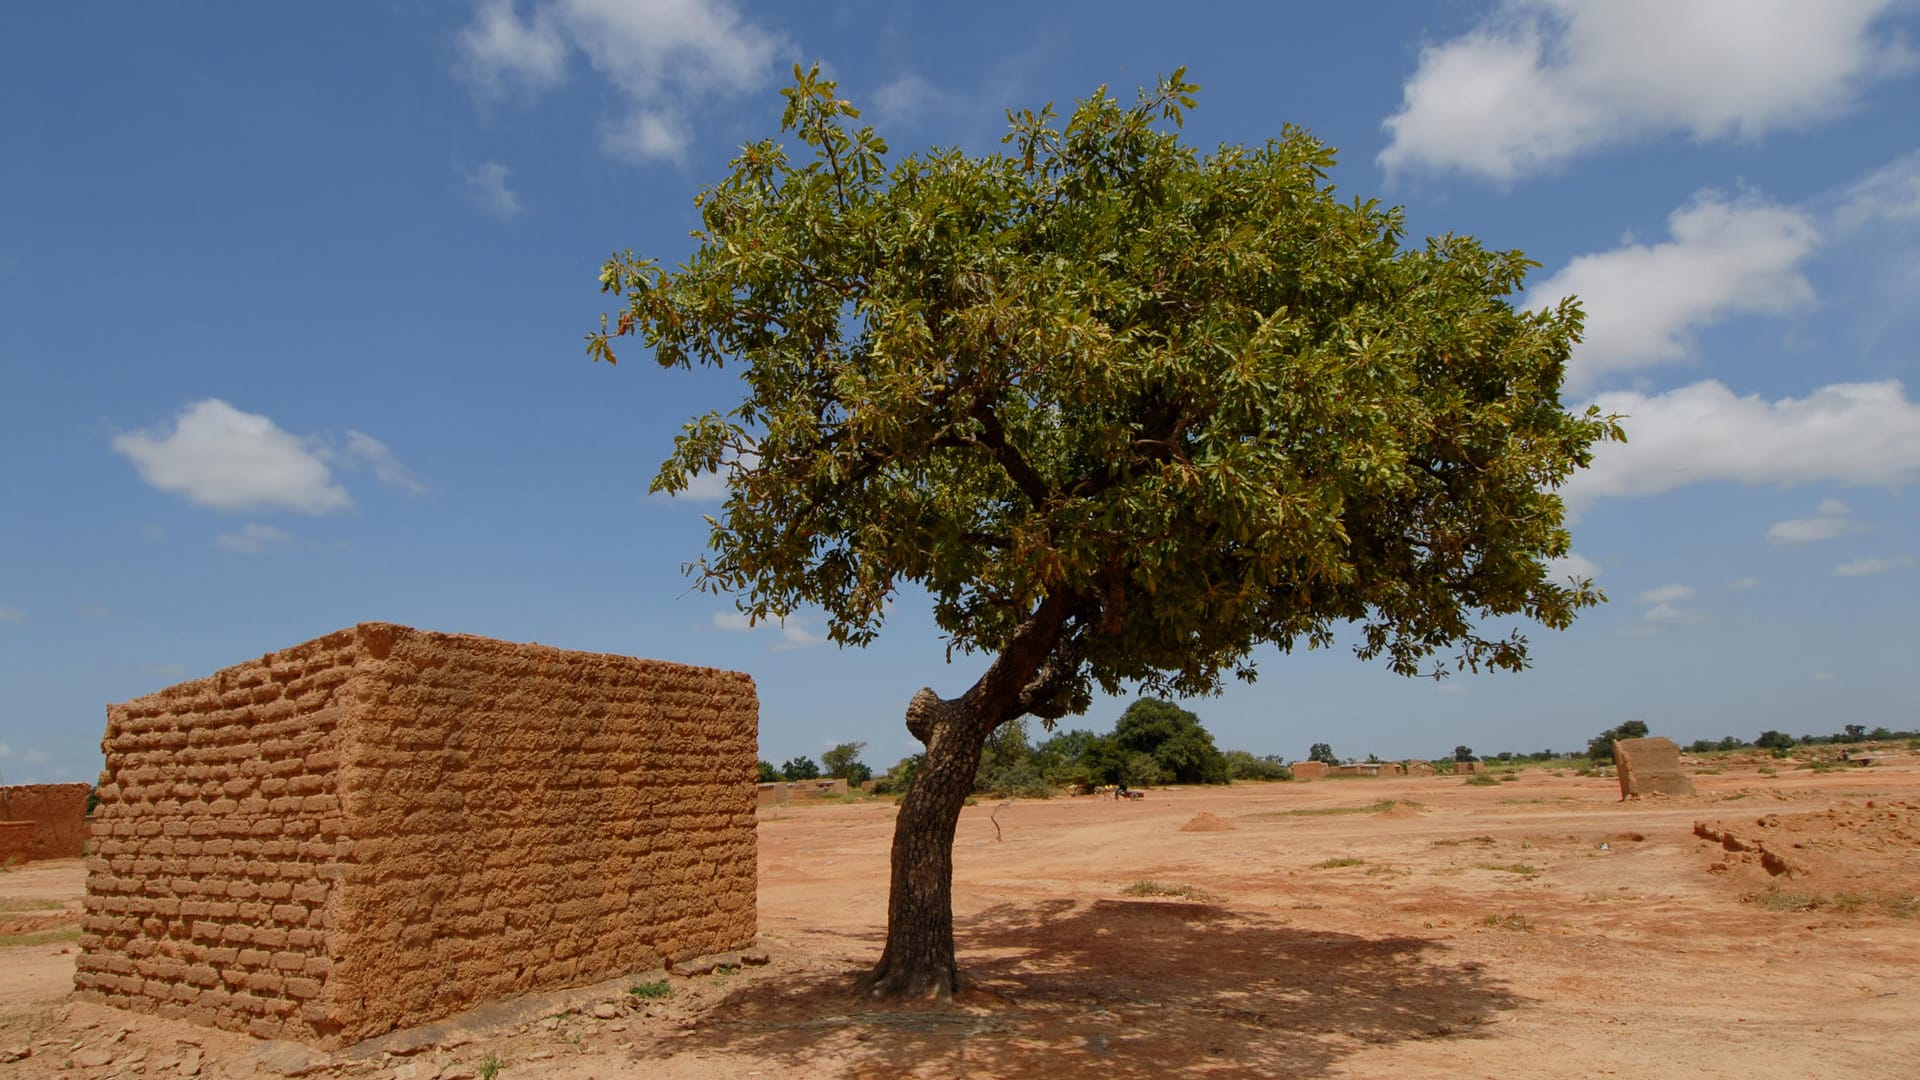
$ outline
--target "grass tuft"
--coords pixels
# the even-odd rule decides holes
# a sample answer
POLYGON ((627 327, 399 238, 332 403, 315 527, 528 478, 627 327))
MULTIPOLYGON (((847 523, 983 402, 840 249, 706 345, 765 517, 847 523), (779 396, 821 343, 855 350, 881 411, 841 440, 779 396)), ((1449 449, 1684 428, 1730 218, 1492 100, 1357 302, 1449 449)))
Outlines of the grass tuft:
POLYGON ((1141 880, 1133 883, 1122 890, 1125 895, 1140 897, 1175 897, 1201 902, 1217 902, 1221 897, 1200 888, 1188 885, 1164 883, 1152 880, 1141 880))
POLYGON ((637 984, 629 988, 629 994, 645 999, 661 999, 673 996, 674 990, 666 979, 637 984))
POLYGON ((1356 866, 1364 864, 1365 860, 1351 856, 1331 858, 1313 866, 1314 869, 1329 869, 1356 866))
POLYGON ((1508 873, 1529 877, 1535 876, 1541 873, 1540 869, 1530 864, 1522 863, 1512 863, 1510 864, 1479 864, 1476 868, 1486 870, 1508 873))

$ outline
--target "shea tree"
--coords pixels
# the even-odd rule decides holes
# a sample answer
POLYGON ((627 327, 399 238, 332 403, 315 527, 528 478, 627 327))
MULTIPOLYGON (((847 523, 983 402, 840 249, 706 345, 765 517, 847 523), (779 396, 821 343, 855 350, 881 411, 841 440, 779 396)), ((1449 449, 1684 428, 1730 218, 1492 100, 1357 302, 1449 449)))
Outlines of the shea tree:
POLYGON ((674 270, 628 251, 605 264, 601 283, 621 304, 587 343, 590 356, 613 363, 620 336, 636 335, 665 368, 738 366, 739 402, 689 421, 651 487, 679 493, 701 472, 722 472, 728 492, 692 577, 758 621, 817 607, 836 643, 861 646, 880 634, 891 596, 909 582, 925 590, 950 649, 991 657, 980 677, 951 697, 921 688, 905 706, 905 726, 926 748, 896 820, 886 945, 866 984, 876 996, 950 994, 958 985, 950 905, 952 839, 988 736, 1022 716, 1050 721, 1086 710, 1094 693, 1214 694, 1226 677, 1253 679, 1257 647, 1329 646, 1351 624, 1356 655, 1410 676, 1449 666, 1520 670, 1528 657, 1518 618, 1560 629, 1600 597, 1589 582, 1554 582, 1543 563, 1569 550, 1556 490, 1617 427, 1611 417, 1565 412, 1557 394, 1581 317, 1572 302, 1530 313, 1512 303, 1530 262, 1456 235, 1405 246, 1401 212, 1370 200, 1341 200, 1326 179, 1334 152, 1294 126, 1259 146, 1189 147, 1178 131, 1196 90, 1178 70, 1127 105, 1099 89, 1061 122, 1051 107, 1012 114, 1004 151, 983 155, 943 148, 898 158, 818 71, 796 71, 777 139, 746 144, 723 177, 700 192, 693 253, 674 270))

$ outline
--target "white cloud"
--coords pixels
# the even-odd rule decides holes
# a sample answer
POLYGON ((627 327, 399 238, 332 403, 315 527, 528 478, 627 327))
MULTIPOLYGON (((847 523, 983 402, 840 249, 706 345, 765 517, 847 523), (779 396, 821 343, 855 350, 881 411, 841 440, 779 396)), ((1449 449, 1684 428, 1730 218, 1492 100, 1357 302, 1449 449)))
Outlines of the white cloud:
POLYGON ((780 652, 810 649, 827 643, 827 637, 809 631, 795 618, 789 618, 780 626, 780 641, 772 646, 772 651, 780 652))
POLYGON ((1628 637, 1644 637, 1656 635, 1670 626, 1705 622, 1705 617, 1683 605, 1697 596, 1696 590, 1684 584, 1675 583, 1644 591, 1636 599, 1636 603, 1647 606, 1637 621, 1623 628, 1621 632, 1628 637))
POLYGON ((1726 584, 1725 588, 1730 590, 1741 591, 1749 590, 1756 587, 1761 583, 1759 577, 1747 576, 1735 580, 1726 584))
POLYGON ((37 765, 46 763, 48 758, 45 753, 37 749, 31 748, 17 751, 7 743, 0 743, 0 761, 9 762, 16 762, 26 765, 37 765))
POLYGON ((504 96, 515 83, 529 89, 543 89, 558 83, 564 76, 568 48, 557 29, 551 8, 537 10, 524 22, 517 16, 513 0, 478 0, 473 22, 460 31, 455 40, 462 59, 456 72, 489 96, 504 96))
POLYGON ((281 529, 268 525, 256 523, 249 523, 236 532, 219 534, 214 543, 223 550, 246 554, 257 554, 271 547, 283 544, 291 540, 291 536, 281 529))
POLYGON ((349 468, 365 468, 371 471, 378 482, 392 490, 411 495, 424 494, 428 489, 411 470, 401 463, 384 442, 367 434, 349 429, 342 459, 343 466, 349 468))
POLYGON ((1913 151, 1877 170, 1850 187, 1843 196, 1841 206, 1835 214, 1835 221, 1840 228, 1849 230, 1880 223, 1903 224, 1920 223, 1920 151, 1913 151))
POLYGON ((1835 566, 1834 574, 1838 576, 1866 576, 1897 569, 1909 568, 1916 565, 1916 561, 1912 556, 1903 555, 1889 558, 1862 558, 1835 566))
POLYGON ((715 628, 731 632, 749 633, 763 631, 777 631, 778 639, 770 645, 771 651, 780 652, 811 648, 827 643, 828 639, 806 628, 807 618, 799 615, 791 615, 784 619, 769 620, 754 624, 746 614, 738 611, 717 611, 712 614, 711 623, 715 628))
POLYGON ((209 399, 187 406, 176 418, 172 432, 133 432, 114 437, 111 447, 131 461, 148 484, 201 505, 224 510, 276 507, 318 514, 344 509, 353 503, 345 489, 335 483, 325 459, 328 451, 315 440, 298 438, 280 429, 268 417, 239 411, 220 399, 209 399))
POLYGON ((499 162, 487 162, 463 173, 462 185, 468 199, 483 212, 501 221, 509 221, 518 216, 523 209, 518 195, 508 186, 509 167, 499 162))
POLYGON ((692 138, 685 114, 699 99, 740 94, 762 87, 777 70, 776 59, 793 48, 783 36, 748 20, 731 0, 552 0, 535 4, 523 20, 508 0, 485 0, 477 6, 474 20, 456 39, 462 58, 456 72, 488 95, 501 95, 515 82, 532 93, 551 86, 563 79, 569 57, 577 50, 623 100, 626 114, 606 124, 602 147, 612 155, 638 160, 679 159, 692 138))
POLYGON ((1676 583, 1645 591, 1637 599, 1637 603, 1661 606, 1675 604, 1693 598, 1696 594, 1694 589, 1683 584, 1676 583))
POLYGON ((1848 109, 1868 83, 1911 69, 1914 58, 1898 36, 1875 25, 1901 0, 1607 0, 1505 0, 1483 23, 1461 37, 1422 50, 1418 68, 1404 85, 1402 109, 1384 122, 1392 137, 1377 162, 1391 173, 1417 169, 1465 172, 1503 183, 1562 164, 1582 153, 1632 140, 1686 133, 1697 139, 1754 139, 1771 131, 1803 127, 1848 109))
POLYGON ((870 99, 877 118, 888 123, 908 123, 932 110, 944 110, 956 103, 957 98, 917 74, 907 72, 871 92, 870 99))
POLYGON ((1557 583, 1565 582, 1569 580, 1589 580, 1598 578, 1601 572, 1600 565, 1574 552, 1570 552, 1567 556, 1546 561, 1547 578, 1557 583))
POLYGON ((19 608, 10 606, 0 606, 0 623, 24 621, 27 617, 25 611, 19 608))
POLYGON ((1606 374, 1684 360, 1690 353, 1689 332, 1736 314, 1785 314, 1812 305, 1815 291, 1797 267, 1819 246, 1819 233, 1808 215, 1749 195, 1735 198, 1704 191, 1669 216, 1669 241, 1649 245, 1630 241, 1613 250, 1581 256, 1531 291, 1534 308, 1550 307, 1569 295, 1579 296, 1587 316, 1584 340, 1575 348, 1567 379, 1569 389, 1578 390, 1606 374))
POLYGON ((1850 507, 1843 501, 1828 498, 1820 503, 1814 516, 1780 521, 1772 525, 1765 534, 1770 544, 1793 545, 1819 542, 1859 531, 1861 525, 1850 517, 1850 507))
POLYGON ((1575 508, 1604 497, 1652 495, 1699 483, 1728 482, 1757 485, 1827 482, 1859 486, 1897 487, 1920 480, 1920 406, 1908 400, 1899 381, 1829 385, 1802 399, 1765 400, 1756 395, 1737 397, 1720 382, 1708 380, 1656 395, 1625 391, 1602 394, 1595 400, 1603 412, 1624 414, 1629 442, 1597 446, 1592 467, 1575 474, 1562 493, 1575 508))
POLYGON ((601 147, 609 156, 636 162, 655 160, 682 162, 693 136, 678 119, 671 114, 643 109, 636 109, 622 119, 602 125, 601 147))

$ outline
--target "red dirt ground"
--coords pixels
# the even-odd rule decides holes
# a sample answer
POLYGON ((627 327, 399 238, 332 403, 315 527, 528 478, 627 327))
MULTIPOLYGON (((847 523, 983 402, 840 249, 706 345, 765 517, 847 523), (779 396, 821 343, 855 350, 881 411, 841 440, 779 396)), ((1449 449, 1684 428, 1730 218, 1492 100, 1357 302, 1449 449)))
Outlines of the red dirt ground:
POLYGON ((956 850, 957 941, 977 988, 949 1008, 881 1008, 854 998, 851 981, 880 951, 893 805, 884 799, 761 809, 760 944, 771 963, 670 982, 672 997, 647 1003, 628 994, 600 1020, 587 1000, 564 1016, 465 1021, 408 1054, 313 1054, 304 1064, 266 1061, 251 1039, 68 1000, 82 867, 76 861, 30 864, 0 876, 1 1061, 0 1076, 180 1076, 182 1059, 208 1078, 274 1075, 473 1078, 490 1052, 503 1078, 674 1077, 1239 1077, 1913 1077, 1920 1049, 1920 756, 1906 754, 1835 772, 1795 770, 1792 762, 1711 762, 1692 797, 1621 802, 1613 780, 1527 769, 1517 781, 1477 787, 1451 776, 1154 790, 1138 803, 1088 797, 978 804, 963 814, 956 850), (1204 813, 1231 828, 1182 829, 1204 813))

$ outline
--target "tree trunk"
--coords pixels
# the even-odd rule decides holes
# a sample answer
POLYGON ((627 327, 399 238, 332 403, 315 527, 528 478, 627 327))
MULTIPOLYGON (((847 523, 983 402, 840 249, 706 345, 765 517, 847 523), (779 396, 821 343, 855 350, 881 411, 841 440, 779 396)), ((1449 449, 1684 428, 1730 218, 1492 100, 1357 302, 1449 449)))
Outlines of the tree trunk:
POLYGON ((955 958, 951 896, 952 850, 958 816, 972 790, 984 743, 991 726, 970 713, 964 699, 945 701, 923 688, 908 708, 908 728, 923 739, 927 749, 901 805, 894 832, 887 940, 882 957, 863 985, 871 997, 948 999, 963 986, 955 958))
POLYGON ((1029 713, 1054 718, 1065 714, 1060 692, 1071 683, 1077 664, 1053 656, 1076 598, 1065 593, 1048 595, 1018 628, 984 675, 959 699, 942 699, 930 689, 920 689, 908 706, 905 725, 927 748, 901 806, 894 833, 887 941, 882 958, 863 983, 871 997, 948 999, 963 986, 955 959, 951 897, 952 851, 958 816, 972 790, 986 738, 1000 724, 1029 713))

